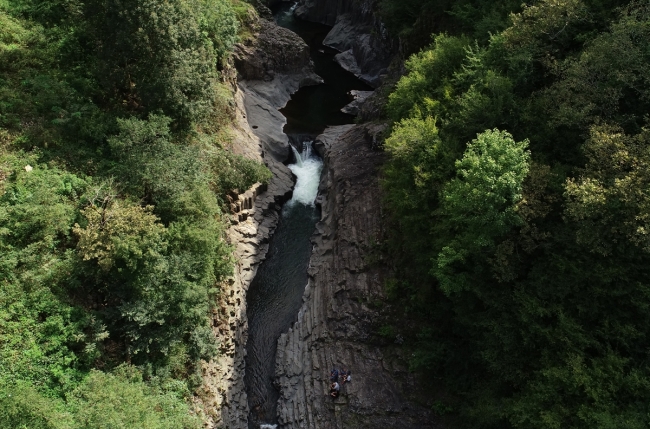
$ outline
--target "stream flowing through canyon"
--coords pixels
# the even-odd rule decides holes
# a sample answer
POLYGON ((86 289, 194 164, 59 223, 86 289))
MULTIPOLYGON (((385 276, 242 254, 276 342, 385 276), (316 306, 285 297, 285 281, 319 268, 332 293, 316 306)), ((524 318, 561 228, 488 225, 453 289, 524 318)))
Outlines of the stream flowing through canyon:
POLYGON ((249 424, 250 429, 276 427, 276 406, 279 394, 273 382, 277 341, 281 334, 287 331, 295 320, 302 303, 302 296, 308 281, 307 270, 311 252, 310 237, 320 216, 319 209, 315 204, 323 161, 313 151, 312 140, 329 125, 339 125, 352 123, 354 118, 339 110, 351 101, 349 90, 370 90, 368 86, 334 62, 335 50, 325 47, 322 43, 330 28, 325 25, 297 20, 293 15, 294 5, 284 3, 273 12, 278 24, 293 31, 303 38, 309 46, 316 73, 324 79, 324 84, 301 88, 281 111, 288 120, 284 130, 292 143, 294 163, 288 165, 297 178, 292 199, 284 205, 278 226, 271 240, 266 260, 261 264, 248 292, 247 300, 248 334, 245 381, 250 409, 249 424))

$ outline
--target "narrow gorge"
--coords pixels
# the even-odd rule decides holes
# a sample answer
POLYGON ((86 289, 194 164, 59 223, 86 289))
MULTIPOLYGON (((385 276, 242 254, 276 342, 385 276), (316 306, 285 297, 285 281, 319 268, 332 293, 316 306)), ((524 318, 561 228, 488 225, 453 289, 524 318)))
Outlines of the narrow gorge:
POLYGON ((406 356, 400 356, 398 350, 369 342, 378 315, 371 303, 382 297, 383 268, 369 263, 382 229, 377 172, 384 156, 374 148, 385 125, 353 125, 354 120, 386 72, 392 49, 391 40, 381 38, 382 26, 372 13, 372 5, 351 3, 337 11, 319 9, 324 5, 304 2, 275 4, 273 18, 260 19, 254 42, 237 46, 235 60, 238 73, 239 139, 248 141, 246 155, 265 161, 275 175, 266 189, 257 187, 233 199, 233 224, 228 235, 235 246, 238 268, 216 317, 222 355, 203 369, 207 379, 204 405, 214 407, 211 426, 231 428, 326 428, 395 426, 404 428, 433 427, 431 412, 409 400, 419 389, 415 378, 407 373, 406 356), (329 370, 333 367, 353 369, 353 382, 347 385, 335 401, 329 395, 329 370))
POLYGON ((650 2, 646 0, 133 0, 0 0, 0 428, 43 429, 379 429, 645 429, 650 427, 650 58, 650 2))

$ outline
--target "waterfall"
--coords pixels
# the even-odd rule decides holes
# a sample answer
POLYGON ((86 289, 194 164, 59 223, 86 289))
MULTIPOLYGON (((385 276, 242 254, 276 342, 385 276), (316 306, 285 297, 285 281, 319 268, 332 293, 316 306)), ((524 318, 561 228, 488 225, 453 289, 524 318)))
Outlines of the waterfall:
POLYGON ((313 206, 317 195, 321 172, 323 164, 322 160, 313 154, 312 141, 307 141, 302 143, 302 150, 300 153, 295 147, 291 146, 297 162, 288 166, 297 178, 292 198, 286 205, 290 207, 298 203, 308 206, 313 206))

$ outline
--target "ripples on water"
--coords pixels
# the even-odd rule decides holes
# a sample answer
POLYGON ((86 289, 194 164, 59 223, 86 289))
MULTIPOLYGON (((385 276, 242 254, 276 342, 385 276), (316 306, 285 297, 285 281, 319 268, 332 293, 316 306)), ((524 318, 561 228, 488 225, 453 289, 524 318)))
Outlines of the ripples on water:
POLYGON ((311 252, 311 244, 309 239, 319 218, 318 210, 314 204, 317 193, 323 161, 312 152, 312 142, 304 142, 302 152, 295 151, 296 163, 289 166, 297 178, 292 199, 285 204, 279 224, 272 238, 267 258, 261 266, 249 289, 248 296, 248 312, 249 334, 247 346, 246 369, 245 379, 251 411, 250 426, 272 429, 274 425, 256 426, 264 422, 274 422, 276 418, 276 404, 279 397, 278 391, 273 385, 273 381, 277 340, 282 333, 287 331, 294 321, 302 303, 302 295, 308 280, 307 269, 311 252))

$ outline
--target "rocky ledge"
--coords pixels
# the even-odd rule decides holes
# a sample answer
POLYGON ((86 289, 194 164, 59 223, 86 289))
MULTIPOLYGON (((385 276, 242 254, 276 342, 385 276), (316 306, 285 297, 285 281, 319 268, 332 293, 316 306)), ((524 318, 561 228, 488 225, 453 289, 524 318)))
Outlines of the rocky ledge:
POLYGON ((382 229, 378 174, 384 153, 372 150, 376 135, 383 129, 375 125, 349 125, 328 128, 314 143, 325 159, 325 167, 320 186, 322 211, 322 218, 312 239, 314 246, 309 268, 310 280, 303 297, 304 302, 294 326, 279 339, 276 361, 276 380, 282 392, 278 405, 279 428, 339 429, 344 428, 439 428, 430 410, 414 403, 411 399, 420 388, 414 376, 407 371, 407 358, 400 347, 381 345, 370 340, 375 329, 377 312, 372 305, 385 297, 382 286, 386 269, 372 262, 382 229), (329 371, 334 367, 352 370, 352 382, 344 385, 338 399, 329 397, 329 371))

